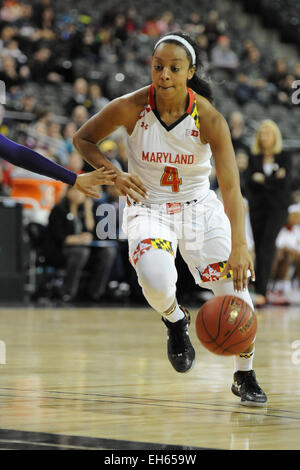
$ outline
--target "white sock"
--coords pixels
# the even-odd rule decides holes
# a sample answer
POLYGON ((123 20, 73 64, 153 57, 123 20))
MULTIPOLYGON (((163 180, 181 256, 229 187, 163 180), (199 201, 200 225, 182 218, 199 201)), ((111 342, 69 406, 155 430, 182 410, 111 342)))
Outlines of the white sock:
POLYGON ((173 303, 173 306, 167 312, 163 312, 163 314, 162 315, 169 321, 173 323, 174 323, 184 318, 185 314, 184 313, 180 308, 176 300, 175 302, 175 306, 173 303))
POLYGON ((234 356, 234 372, 239 371, 249 371, 253 369, 253 364, 254 354, 255 348, 249 353, 241 353, 237 355, 234 356))

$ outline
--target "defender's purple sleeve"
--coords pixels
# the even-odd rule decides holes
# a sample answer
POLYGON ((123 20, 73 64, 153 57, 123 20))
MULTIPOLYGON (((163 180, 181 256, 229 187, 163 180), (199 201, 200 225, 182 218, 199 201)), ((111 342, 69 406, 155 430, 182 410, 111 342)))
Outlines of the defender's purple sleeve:
POLYGON ((74 184, 78 175, 55 163, 38 153, 24 146, 18 144, 12 141, 0 134, 0 157, 17 166, 25 169, 63 182, 70 185, 74 185, 74 184))

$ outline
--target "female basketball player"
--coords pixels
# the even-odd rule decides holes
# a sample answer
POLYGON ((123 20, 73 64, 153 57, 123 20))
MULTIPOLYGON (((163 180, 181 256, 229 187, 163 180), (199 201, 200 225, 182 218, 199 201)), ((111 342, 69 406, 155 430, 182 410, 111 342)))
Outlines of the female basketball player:
POLYGON ((28 170, 63 182, 72 186, 83 193, 91 197, 99 198, 99 192, 95 186, 105 184, 112 185, 116 174, 113 170, 108 170, 101 168, 95 171, 85 174, 78 175, 55 163, 36 152, 24 146, 18 144, 0 134, 0 157, 15 165, 28 170))
MULTIPOLYGON (((124 229, 128 235, 130 261, 135 268, 145 297, 154 310, 160 313, 168 331, 168 358, 177 372, 186 372, 192 367, 196 354, 188 336, 189 313, 177 304, 176 295, 177 274, 174 260, 178 246, 195 279, 197 284, 213 290, 215 295, 237 295, 253 306, 247 288, 247 274, 249 270, 254 280, 254 271, 245 239, 244 209, 240 189, 238 172, 228 126, 224 118, 211 104, 212 97, 209 86, 195 75, 199 62, 195 43, 186 35, 180 32, 162 37, 154 47, 152 66, 152 85, 117 99, 113 101, 81 127, 74 136, 74 145, 87 161, 96 168, 100 166, 111 169, 112 165, 98 150, 95 144, 120 126, 126 127, 129 165, 129 173, 117 171, 115 184, 121 194, 127 197, 128 204, 124 214, 124 229), (218 180, 224 202, 224 206, 209 188, 210 160, 213 153, 218 180)), ((257 383, 252 366, 254 346, 235 357, 235 371, 232 392, 241 397, 241 404, 263 406, 267 401, 266 396, 257 383)))

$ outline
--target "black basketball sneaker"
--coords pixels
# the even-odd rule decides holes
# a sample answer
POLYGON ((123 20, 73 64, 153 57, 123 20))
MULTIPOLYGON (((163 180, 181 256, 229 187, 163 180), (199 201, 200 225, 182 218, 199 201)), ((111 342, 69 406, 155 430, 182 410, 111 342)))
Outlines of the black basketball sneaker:
POLYGON ((185 314, 184 318, 174 323, 171 322, 162 316, 162 320, 167 327, 168 331, 167 335, 168 339, 167 344, 168 357, 175 370, 182 373, 189 371, 195 363, 195 351, 190 341, 188 329, 191 320, 189 312, 184 307, 180 307, 185 314))
POLYGON ((238 371, 234 373, 234 380, 231 389, 232 393, 242 399, 240 401, 242 405, 256 407, 263 406, 267 406, 267 396, 258 384, 254 370, 248 371, 238 371))

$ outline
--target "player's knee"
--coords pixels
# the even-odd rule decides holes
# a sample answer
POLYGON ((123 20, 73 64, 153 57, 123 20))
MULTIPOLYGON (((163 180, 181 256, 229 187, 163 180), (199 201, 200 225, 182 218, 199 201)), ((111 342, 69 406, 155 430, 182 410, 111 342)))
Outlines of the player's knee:
POLYGON ((175 268, 174 261, 168 258, 172 256, 168 253, 165 253, 160 256, 154 255, 153 258, 143 255, 137 264, 136 269, 138 277, 138 281, 149 304, 157 311, 162 312, 168 309, 173 302, 175 297, 176 289, 177 273, 175 268))

